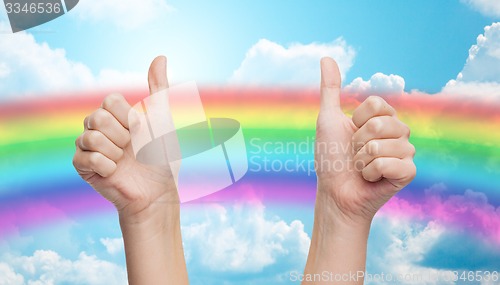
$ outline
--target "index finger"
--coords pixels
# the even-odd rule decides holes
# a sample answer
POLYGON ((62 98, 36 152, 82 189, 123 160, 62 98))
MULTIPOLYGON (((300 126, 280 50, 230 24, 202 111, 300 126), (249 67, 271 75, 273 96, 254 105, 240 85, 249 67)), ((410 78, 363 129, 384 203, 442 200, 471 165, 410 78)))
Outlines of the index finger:
POLYGON ((380 97, 376 96, 369 96, 353 113, 352 120, 356 127, 360 128, 370 119, 374 117, 383 116, 392 116, 396 114, 396 112, 394 108, 388 104, 385 100, 380 97))
MULTIPOLYGON (((120 123, 124 128, 129 129, 128 114, 131 108, 131 107, 124 97, 120 94, 115 93, 107 96, 100 107, 112 114, 120 123)), ((91 128, 88 118, 86 122, 86 127, 90 129, 91 128)))

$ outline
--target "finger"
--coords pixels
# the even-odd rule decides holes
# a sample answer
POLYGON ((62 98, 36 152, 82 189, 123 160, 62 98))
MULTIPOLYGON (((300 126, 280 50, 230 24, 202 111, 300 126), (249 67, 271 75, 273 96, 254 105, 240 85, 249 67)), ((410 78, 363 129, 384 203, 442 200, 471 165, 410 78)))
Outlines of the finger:
POLYGON ((115 162, 114 162, 102 154, 97 152, 84 151, 78 148, 77 149, 73 160, 73 164, 76 170, 81 174, 86 174, 95 173, 103 177, 109 177, 115 172, 117 167, 115 162))
POLYGON ((166 67, 167 61, 166 57, 162 56, 157 56, 153 61, 150 66, 148 74, 148 79, 150 94, 156 93, 169 87, 167 76, 167 72, 166 67))
POLYGON ((320 87, 321 99, 321 107, 328 110, 333 110, 342 112, 340 106, 341 75, 337 64, 332 58, 326 57, 321 59, 321 83, 320 87))
POLYGON ((103 101, 101 107, 105 110, 112 114, 124 128, 129 129, 128 116, 131 106, 121 94, 111 94, 106 97, 103 101))
POLYGON ((403 123, 394 117, 386 116, 381 116, 379 117, 374 117, 370 119, 358 130, 353 134, 352 139, 354 151, 357 152, 369 141, 377 139, 394 139, 404 137, 409 134, 409 128, 403 123))
POLYGON ((76 141, 77 146, 84 151, 88 151, 99 152, 108 158, 115 162, 117 162, 123 155, 123 150, 107 138, 104 134, 99 131, 92 130, 88 130, 83 133, 76 141))
POLYGON ((402 159, 390 157, 379 157, 374 160, 369 164, 362 170, 362 175, 364 179, 370 182, 375 182, 380 180, 384 177, 386 179, 397 188, 400 189, 405 186, 415 177, 416 173, 416 168, 412 160, 408 158, 406 159, 402 159))
POLYGON ((89 122, 89 118, 88 116, 84 118, 84 122, 83 123, 84 127, 84 131, 90 129, 88 128, 89 122))
POLYGON ((385 100, 380 97, 376 96, 370 96, 359 106, 357 107, 352 116, 352 120, 356 127, 360 128, 371 118, 379 116, 392 116, 396 114, 396 112, 393 107, 388 104, 385 100))
POLYGON ((415 148, 408 140, 400 139, 382 139, 380 140, 372 140, 366 143, 356 154, 353 159, 356 165, 363 167, 363 168, 369 164, 375 159, 381 157, 391 157, 398 158, 402 159, 406 157, 410 157, 413 158, 415 154, 415 148))
POLYGON ((117 146, 123 148, 129 143, 130 139, 130 133, 110 112, 104 109, 100 108, 90 115, 87 120, 88 130, 94 130, 98 131, 102 133, 117 146))

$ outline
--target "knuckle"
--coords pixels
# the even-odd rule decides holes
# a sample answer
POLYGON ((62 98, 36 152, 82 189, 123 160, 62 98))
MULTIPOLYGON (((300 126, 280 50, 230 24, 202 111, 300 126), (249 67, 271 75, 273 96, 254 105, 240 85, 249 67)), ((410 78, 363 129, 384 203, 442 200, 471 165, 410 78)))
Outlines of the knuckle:
POLYGON ((413 157, 414 157, 416 153, 416 149, 414 145, 410 143, 409 144, 409 154, 413 157))
POLYGON ((98 109, 93 115, 91 120, 92 122, 92 127, 93 125, 94 129, 97 129, 108 126, 111 123, 112 119, 108 113, 108 112, 102 109, 98 109))
POLYGON ((94 152, 90 154, 89 159, 89 163, 90 167, 94 170, 100 167, 100 166, 102 162, 102 156, 100 153, 94 152))
POLYGON ((75 147, 80 148, 81 144, 80 146, 80 142, 82 138, 83 134, 82 134, 76 138, 75 141, 75 147))
POLYGON ((408 181, 410 181, 414 179, 416 175, 417 171, 416 165, 412 162, 411 162, 407 172, 406 179, 408 181))
POLYGON ((102 106, 104 109, 108 109, 112 107, 114 105, 124 100, 124 96, 118 93, 114 93, 107 96, 106 97, 103 101, 102 106))
POLYGON ((381 109, 383 105, 385 102, 381 97, 372 95, 366 99, 366 103, 368 107, 371 111, 376 112, 381 109))
POLYGON ((86 116, 84 119, 83 123, 84 127, 84 129, 86 128, 90 128, 89 124, 90 120, 90 116, 86 116))
POLYGON ((409 126, 403 123, 402 122, 403 127, 403 131, 404 135, 408 138, 410 137, 411 130, 409 126))
POLYGON ((89 140, 89 133, 92 133, 88 131, 85 131, 79 138, 78 143, 79 147, 83 150, 85 150, 91 147, 93 142, 90 138, 89 140))
POLYGON ((380 145, 375 141, 370 141, 365 145, 366 149, 366 153, 371 156, 375 156, 379 154, 380 153, 379 149, 380 145))
POLYGON ((87 131, 81 135, 77 141, 78 144, 80 148, 84 150, 89 147, 91 146, 91 142, 88 138, 88 136, 89 132, 87 131))
POLYGON ((417 168, 415 164, 412 161, 411 166, 412 166, 411 169, 411 179, 412 179, 416 176, 417 172, 417 168))
POLYGON ((375 134, 377 134, 381 132, 383 127, 383 123, 381 119, 379 117, 376 117, 372 118, 366 123, 367 129, 370 133, 375 134))
POLYGON ((102 138, 101 133, 97 131, 89 131, 91 132, 86 132, 86 135, 84 136, 83 143, 84 143, 86 147, 93 148, 99 146, 102 138))

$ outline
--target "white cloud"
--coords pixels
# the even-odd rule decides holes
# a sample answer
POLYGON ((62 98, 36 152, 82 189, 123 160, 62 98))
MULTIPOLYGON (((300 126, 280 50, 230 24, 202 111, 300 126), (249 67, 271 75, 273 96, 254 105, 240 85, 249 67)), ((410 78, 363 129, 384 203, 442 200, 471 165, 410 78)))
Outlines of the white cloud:
POLYGON ((468 57, 464 67, 455 80, 450 80, 443 89, 443 93, 452 94, 474 96, 487 96, 500 98, 500 22, 484 27, 484 34, 477 36, 477 43, 470 48, 468 57))
POLYGON ((4 262, 0 263, 0 274, 3 270, 8 273, 13 282, 23 282, 23 278, 25 283, 6 283, 11 284, 45 285, 54 284, 88 284, 93 285, 104 284, 108 285, 119 284, 126 284, 127 281, 125 268, 119 266, 113 263, 99 259, 95 256, 90 256, 83 252, 78 256, 78 259, 73 261, 62 257, 54 251, 38 250, 31 256, 7 256, 3 258, 4 262))
POLYGON ((498 17, 500 17, 500 2, 497 0, 461 0, 462 2, 467 4, 469 5, 476 10, 483 14, 487 16, 498 17))
POLYGON ((20 285, 24 284, 24 280, 23 276, 15 272, 13 268, 9 265, 5 263, 0 263, 0 285, 20 285))
POLYGON ((113 24, 120 28, 131 29, 140 27, 146 24, 160 20, 167 13, 174 9, 163 0, 108 0, 104 1, 100 0, 84 0, 79 2, 79 4, 69 13, 74 13, 83 20, 87 20, 99 22, 105 22, 113 24))
POLYGON ((382 216, 379 215, 372 225, 372 231, 371 236, 376 236, 377 239, 370 240, 368 253, 369 257, 367 267, 368 273, 375 274, 391 274, 392 278, 400 278, 396 283, 395 279, 391 282, 383 282, 375 280, 366 280, 366 284, 454 284, 454 282, 446 282, 445 280, 451 279, 453 275, 452 271, 430 268, 419 265, 427 253, 445 232, 445 228, 432 221, 426 224, 422 224, 399 218, 382 216))
POLYGON ((205 211, 205 220, 196 223, 192 223, 182 228, 187 260, 190 265, 195 264, 199 268, 206 268, 214 272, 236 272, 257 273, 272 265, 289 266, 296 270, 301 270, 306 258, 310 241, 309 237, 304 231, 304 225, 298 220, 293 221, 289 224, 277 217, 269 219, 265 217, 265 209, 262 204, 256 205, 236 206, 231 209, 227 209, 221 206, 213 206, 205 211))
POLYGON ((447 94, 458 95, 479 97, 483 97, 500 98, 500 83, 494 82, 465 82, 458 80, 450 80, 443 89, 443 93, 447 94))
POLYGON ((373 95, 401 95, 404 93, 405 81, 401 76, 391 74, 387 75, 379 72, 372 75, 370 79, 366 81, 359 77, 354 79, 350 84, 344 87, 344 91, 352 94, 373 95))
POLYGON ((318 86, 320 76, 319 62, 322 57, 327 56, 333 57, 339 65, 343 79, 346 73, 352 67, 354 60, 356 54, 354 48, 348 45, 344 39, 339 38, 332 42, 324 44, 318 43, 304 44, 296 43, 286 47, 274 42, 264 39, 259 40, 255 45, 250 48, 239 68, 235 70, 229 81, 232 84, 256 85, 305 86, 318 86))
MULTIPOLYGON (((126 73, 110 70, 103 70, 95 77, 90 69, 82 63, 72 61, 67 58, 64 49, 53 49, 45 43, 37 43, 31 34, 24 32, 13 34, 3 34, 0 43, 0 89, 3 97, 15 95, 28 95, 48 93, 58 93, 66 91, 87 89, 101 87, 124 86, 138 86, 145 81, 142 74, 126 73)), ((0 22, 0 30, 7 28, 6 24, 0 22)))
POLYGON ((123 252, 124 248, 123 239, 121 238, 101 238, 100 241, 105 247, 107 252, 112 255, 122 252, 123 252))
MULTIPOLYGON (((14 34, 3 34, 0 43, 0 62, 2 69, 10 72, 4 72, 0 82, 0 88, 3 94, 17 91, 21 87, 27 91, 40 91, 57 90, 74 86, 82 86, 91 85, 94 79, 89 68, 80 63, 72 62, 67 59, 63 49, 51 49, 46 43, 38 44, 35 40, 33 36, 24 32, 14 34)), ((6 26, 0 22, 0 30, 6 26)))

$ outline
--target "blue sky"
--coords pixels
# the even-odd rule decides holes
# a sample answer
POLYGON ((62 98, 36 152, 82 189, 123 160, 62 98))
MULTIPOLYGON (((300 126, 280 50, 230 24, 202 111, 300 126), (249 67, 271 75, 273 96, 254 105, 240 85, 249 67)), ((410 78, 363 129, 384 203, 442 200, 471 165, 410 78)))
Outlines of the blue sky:
POLYGON ((46 42, 53 48, 64 48, 70 60, 83 62, 95 73, 104 68, 144 73, 151 59, 158 54, 166 54, 170 59, 175 78, 192 79, 209 84, 224 83, 239 66, 249 48, 263 38, 285 46, 294 43, 308 44, 314 42, 329 43, 341 36, 356 52, 355 63, 343 82, 349 82, 359 76, 366 80, 376 72, 401 75, 406 81, 406 91, 413 89, 434 93, 440 91, 447 81, 456 77, 465 64, 469 49, 485 26, 491 23, 493 18, 479 13, 459 1, 315 1, 295 1, 286 3, 278 1, 214 1, 168 1, 170 9, 144 25, 125 29, 111 21, 81 21, 79 15, 67 15, 43 26, 31 29, 38 42, 46 42))

